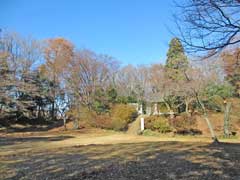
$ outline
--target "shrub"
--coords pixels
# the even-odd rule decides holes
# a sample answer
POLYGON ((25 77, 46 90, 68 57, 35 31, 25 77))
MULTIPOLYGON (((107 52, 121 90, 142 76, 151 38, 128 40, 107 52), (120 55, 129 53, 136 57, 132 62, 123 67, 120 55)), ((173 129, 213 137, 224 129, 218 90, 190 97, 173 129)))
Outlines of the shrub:
POLYGON ((143 131, 142 135, 147 136, 157 136, 160 134, 158 132, 150 130, 151 129, 147 129, 143 131))
POLYGON ((96 112, 94 111, 89 110, 87 107, 82 106, 79 108, 73 107, 68 110, 66 114, 68 120, 73 121, 73 127, 74 129, 78 129, 80 124, 81 127, 84 123, 84 127, 87 126, 91 125, 91 123, 96 117, 96 112))
POLYGON ((112 122, 111 126, 112 124, 112 129, 118 131, 122 131, 127 129, 127 125, 128 125, 127 121, 123 120, 119 118, 114 118, 113 120, 112 118, 112 122))
POLYGON ((157 131, 161 133, 164 133, 171 132, 171 128, 168 122, 168 119, 164 118, 166 117, 158 116, 150 116, 146 118, 145 119, 145 125, 146 129, 151 129, 149 130, 157 131))
POLYGON ((174 117, 176 118, 171 119, 171 126, 175 129, 176 133, 183 134, 201 134, 201 132, 200 131, 196 129, 197 125, 197 123, 196 116, 192 116, 190 115, 185 112, 183 113, 182 113, 178 116, 174 117))
POLYGON ((79 121, 79 120, 87 122, 87 123, 93 127, 98 128, 108 129, 119 130, 126 130, 129 123, 133 121, 137 116, 137 112, 134 107, 124 104, 116 104, 110 109, 111 113, 98 113, 95 111, 87 109, 89 108, 83 107, 80 110, 72 108, 72 109, 68 111, 68 115, 70 119, 79 121))
POLYGON ((123 96, 118 96, 116 100, 117 103, 127 104, 127 97, 123 96))
POLYGON ((92 111, 90 110, 86 107, 82 106, 81 108, 71 108, 67 113, 68 118, 72 120, 74 120, 90 122, 94 119, 95 119, 97 115, 95 111, 92 111))
POLYGON ((160 103, 159 106, 159 111, 163 113, 169 112, 169 111, 165 104, 164 103, 160 103))
POLYGON ((112 121, 110 116, 108 115, 110 114, 102 114, 98 115, 93 119, 90 121, 91 125, 92 126, 98 128, 107 129, 111 129, 112 127, 112 121))
POLYGON ((137 116, 137 112, 134 107, 128 105, 122 104, 116 104, 118 105, 114 105, 111 110, 112 128, 115 130, 126 130, 129 123, 133 121, 137 116))

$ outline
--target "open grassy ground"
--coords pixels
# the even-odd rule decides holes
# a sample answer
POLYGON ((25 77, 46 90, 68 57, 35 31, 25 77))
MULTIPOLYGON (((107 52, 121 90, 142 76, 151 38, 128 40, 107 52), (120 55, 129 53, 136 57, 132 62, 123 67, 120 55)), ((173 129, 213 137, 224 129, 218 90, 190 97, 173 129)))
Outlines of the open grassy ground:
POLYGON ((0 179, 100 179, 152 179, 233 179, 240 180, 240 143, 238 139, 224 140, 225 142, 218 145, 213 145, 209 138, 183 137, 177 137, 173 138, 167 137, 159 137, 139 136, 108 131, 93 130, 89 131, 71 132, 56 132, 22 133, 2 134, 0 140, 0 179))

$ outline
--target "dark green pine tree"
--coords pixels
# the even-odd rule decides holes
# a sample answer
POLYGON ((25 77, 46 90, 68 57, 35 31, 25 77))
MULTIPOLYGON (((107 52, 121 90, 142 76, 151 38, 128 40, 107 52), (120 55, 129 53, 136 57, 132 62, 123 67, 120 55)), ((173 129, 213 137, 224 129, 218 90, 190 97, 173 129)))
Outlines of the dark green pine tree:
POLYGON ((182 45, 180 40, 177 38, 173 38, 170 42, 169 47, 169 51, 168 49, 167 56, 166 67, 172 69, 181 70, 185 70, 188 66, 188 60, 184 52, 184 49, 182 45))

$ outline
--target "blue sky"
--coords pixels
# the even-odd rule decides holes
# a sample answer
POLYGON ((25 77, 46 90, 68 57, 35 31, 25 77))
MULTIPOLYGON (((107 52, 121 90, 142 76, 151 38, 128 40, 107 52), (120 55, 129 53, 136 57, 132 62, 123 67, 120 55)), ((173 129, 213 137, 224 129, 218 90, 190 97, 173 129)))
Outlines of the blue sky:
POLYGON ((77 48, 87 48, 99 53, 107 54, 113 56, 124 64, 132 64, 137 65, 141 64, 164 63, 166 58, 166 53, 168 48, 168 44, 173 35, 168 30, 169 27, 174 32, 174 24, 172 20, 172 14, 174 11, 174 3, 170 0, 82 0, 1 0, 0 4, 0 27, 11 31, 15 31, 25 36, 29 35, 37 39, 43 39, 55 37, 63 37, 73 42, 77 48))

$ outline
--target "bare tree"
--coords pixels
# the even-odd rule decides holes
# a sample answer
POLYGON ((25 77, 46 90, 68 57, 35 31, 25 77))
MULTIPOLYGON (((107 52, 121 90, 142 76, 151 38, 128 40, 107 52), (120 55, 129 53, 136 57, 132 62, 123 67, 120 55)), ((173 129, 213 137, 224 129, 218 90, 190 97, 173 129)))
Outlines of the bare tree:
POLYGON ((204 96, 202 93, 207 85, 214 81, 211 76, 205 76, 204 73, 202 73, 200 69, 192 68, 189 69, 189 70, 185 72, 185 75, 186 79, 190 86, 189 88, 190 92, 200 106, 200 107, 202 110, 204 118, 207 124, 211 134, 212 138, 214 142, 218 142, 218 140, 213 128, 212 124, 208 117, 207 109, 204 104, 203 101, 205 97, 204 96))
POLYGON ((34 66, 40 58, 40 46, 38 42, 30 38, 21 38, 18 34, 14 33, 5 33, 1 38, 0 44, 1 64, 1 83, 0 87, 1 109, 6 108, 17 117, 19 117, 26 114, 29 118, 33 114, 33 110, 37 104, 34 102, 34 98, 38 93, 38 88, 35 84, 36 82, 35 75, 33 71, 35 68, 34 66))
POLYGON ((131 65, 128 65, 123 67, 117 72, 115 79, 118 93, 118 94, 122 96, 130 96, 133 91, 134 91, 135 87, 136 78, 137 74, 137 68, 131 65))
POLYGON ((69 87, 74 95, 75 96, 79 99, 81 103, 90 108, 92 107, 94 95, 95 94, 98 88, 103 88, 105 87, 109 77, 109 73, 107 65, 103 62, 99 60, 96 54, 90 51, 86 50, 81 50, 83 51, 78 51, 75 55, 68 69, 69 75, 68 79, 67 79, 69 87))
POLYGON ((240 0, 228 0, 224 1, 214 0, 187 0, 187 1, 176 3, 177 7, 179 7, 180 11, 179 13, 174 15, 175 21, 179 30, 179 34, 187 52, 195 53, 198 52, 209 52, 203 55, 209 56, 217 53, 229 45, 240 44, 240 0))
POLYGON ((146 100, 146 96, 148 84, 149 67, 141 66, 136 67, 131 65, 127 65, 120 69, 116 74, 116 85, 118 93, 121 96, 129 97, 133 97, 135 100, 136 101, 140 102, 146 100))

